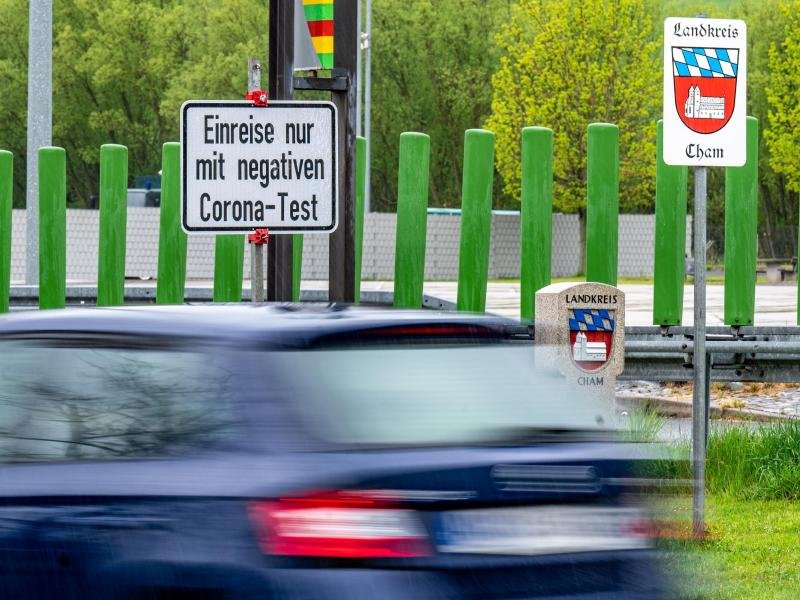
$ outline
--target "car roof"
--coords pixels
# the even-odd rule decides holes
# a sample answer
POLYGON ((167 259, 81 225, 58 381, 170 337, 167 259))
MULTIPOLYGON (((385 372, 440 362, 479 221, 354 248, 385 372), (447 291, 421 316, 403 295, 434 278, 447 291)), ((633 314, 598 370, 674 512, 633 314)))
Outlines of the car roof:
POLYGON ((476 326, 504 333, 519 332, 520 323, 497 316, 427 310, 407 310, 384 307, 367 307, 336 304, 287 303, 275 304, 221 304, 147 305, 20 311, 0 317, 0 337, 39 333, 137 334, 147 336, 195 337, 237 340, 251 339, 267 342, 294 339, 311 339, 339 333, 384 327, 439 324, 476 326))

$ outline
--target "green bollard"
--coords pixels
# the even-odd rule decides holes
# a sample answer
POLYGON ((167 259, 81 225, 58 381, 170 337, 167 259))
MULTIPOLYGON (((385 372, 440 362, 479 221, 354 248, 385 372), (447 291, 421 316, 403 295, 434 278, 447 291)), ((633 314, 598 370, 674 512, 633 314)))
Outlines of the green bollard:
POLYGON ((356 139, 356 184, 354 242, 354 304, 360 303, 361 289, 363 243, 364 217, 365 190, 366 178, 366 139, 359 136, 356 139))
POLYGON ((65 304, 66 288, 66 151, 59 147, 41 147, 38 152, 39 177, 39 303, 40 309, 64 308, 65 304))
POLYGON ((669 166, 663 160, 663 121, 659 120, 657 126, 657 147, 655 241, 653 324, 663 326, 680 325, 682 321, 685 273, 685 258, 688 168, 684 166, 669 166))
POLYGON ((586 280, 615 286, 617 282, 619 183, 619 130, 616 125, 605 123, 593 123, 588 126, 586 237, 586 280))
POLYGON ((180 160, 181 152, 179 142, 171 142, 163 144, 162 155, 162 185, 160 209, 160 224, 156 304, 180 304, 184 302, 186 272, 187 236, 181 225, 180 160))
POLYGON ((293 264, 292 273, 292 302, 300 302, 301 288, 302 260, 303 252, 303 234, 293 234, 292 251, 292 260, 293 264))
POLYGON ((400 135, 399 154, 397 209, 394 297, 394 306, 405 308, 422 308, 423 298, 429 177, 430 137, 424 133, 405 132, 400 135))
POLYGON ((521 293, 521 320, 531 322, 535 319, 535 304, 534 299, 536 291, 550 284, 551 278, 552 213, 553 145, 553 131, 542 127, 527 127, 522 130, 521 165, 522 172, 521 209, 521 269, 520 273, 521 293))
POLYGON ((128 150, 124 145, 107 144, 100 147, 100 192, 99 225, 98 277, 97 306, 109 306, 122 305, 124 301, 127 201, 128 161, 128 150))
POLYGON ((494 160, 494 133, 484 130, 472 129, 465 131, 464 157, 462 188, 461 233, 459 259, 459 276, 457 296, 457 311, 484 312, 488 280, 494 160))
POLYGON ((10 283, 11 279, 11 248, 12 216, 13 186, 13 153, 0 149, 0 314, 8 312, 9 308, 10 283))
POLYGON ((753 117, 746 117, 746 164, 741 167, 728 167, 725 171, 725 246, 724 323, 731 326, 752 325, 754 317, 757 257, 758 173, 758 120, 753 117))
POLYGON ((213 302, 239 302, 242 298, 243 264, 244 256, 245 236, 241 234, 225 234, 216 236, 215 245, 215 260, 213 302))

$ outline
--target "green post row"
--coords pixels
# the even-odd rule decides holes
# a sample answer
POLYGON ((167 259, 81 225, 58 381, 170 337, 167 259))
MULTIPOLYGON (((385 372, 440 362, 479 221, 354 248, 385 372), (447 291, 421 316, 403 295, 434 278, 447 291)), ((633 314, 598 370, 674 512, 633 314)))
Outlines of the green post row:
POLYGON ((521 233, 521 320, 531 322, 535 317, 535 304, 534 299, 536 291, 550 284, 551 278, 553 143, 553 131, 542 127, 527 127, 522 130, 521 159, 521 233))
POLYGON ((458 311, 481 312, 485 311, 489 264, 495 135, 488 130, 472 129, 465 132, 464 156, 462 187, 462 199, 457 306, 458 311))
POLYGON ((365 190, 366 178, 366 139, 359 136, 356 139, 356 182, 354 244, 354 303, 358 304, 360 299, 362 267, 364 217, 365 190))
POLYGON ((292 261, 293 265, 292 272, 292 302, 300 302, 302 267, 303 245, 303 234, 293 234, 292 251, 292 261))
POLYGON ((586 238, 586 280, 616 286, 617 276, 619 186, 619 130, 616 125, 605 123, 592 123, 588 127, 586 238))
POLYGON ((405 132, 400 135, 399 152, 396 235, 394 297, 394 306, 405 308, 422 308, 423 296, 429 179, 430 137, 424 133, 405 132))
POLYGON ((59 147, 43 147, 38 150, 39 218, 39 304, 41 309, 63 308, 65 304, 66 286, 66 151, 59 147))
POLYGON ((97 306, 111 306, 124 304, 124 293, 126 243, 128 160, 128 150, 124 145, 106 144, 100 148, 100 185, 98 275, 97 306))
POLYGON ((753 117, 746 117, 746 164, 741 167, 728 167, 725 171, 725 196, 724 323, 731 326, 752 325, 754 317, 757 258, 758 168, 758 120, 753 117))
POLYGON ((216 235, 215 243, 214 284, 213 297, 214 302, 241 302, 242 294, 243 270, 245 236, 241 234, 216 235))
POLYGON ((9 308, 10 283, 11 279, 11 248, 12 216, 13 188, 13 155, 10 151, 0 150, 0 314, 8 312, 9 308))
POLYGON ((180 144, 175 141, 163 144, 162 155, 162 185, 160 211, 160 222, 156 303, 161 304, 179 304, 184 302, 185 280, 186 274, 187 236, 181 226, 180 163, 180 144))
POLYGON ((653 324, 663 326, 680 325, 682 321, 685 273, 685 258, 688 168, 684 166, 670 166, 663 161, 663 121, 659 119, 657 127, 656 198, 655 211, 655 248, 653 324))

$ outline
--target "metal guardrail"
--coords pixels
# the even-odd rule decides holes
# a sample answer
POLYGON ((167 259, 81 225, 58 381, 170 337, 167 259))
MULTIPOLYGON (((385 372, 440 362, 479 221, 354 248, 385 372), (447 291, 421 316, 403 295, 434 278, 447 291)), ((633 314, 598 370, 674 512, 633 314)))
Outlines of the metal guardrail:
MULTIPOLYGON (((706 338, 706 352, 709 360, 711 381, 779 382, 800 382, 800 327, 708 327, 706 338)), ((692 327, 630 327, 626 329, 625 354, 625 369, 620 378, 628 380, 691 381, 693 377, 692 327)))

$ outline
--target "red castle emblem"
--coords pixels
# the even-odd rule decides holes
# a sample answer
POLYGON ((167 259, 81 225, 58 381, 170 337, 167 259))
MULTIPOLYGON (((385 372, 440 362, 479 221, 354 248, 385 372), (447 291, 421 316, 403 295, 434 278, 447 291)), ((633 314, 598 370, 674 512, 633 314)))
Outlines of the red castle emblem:
POLYGON ((715 133, 724 127, 730 119, 734 110, 738 69, 739 50, 720 48, 696 48, 672 47, 673 75, 676 108, 682 122, 694 132, 704 134, 715 133))

